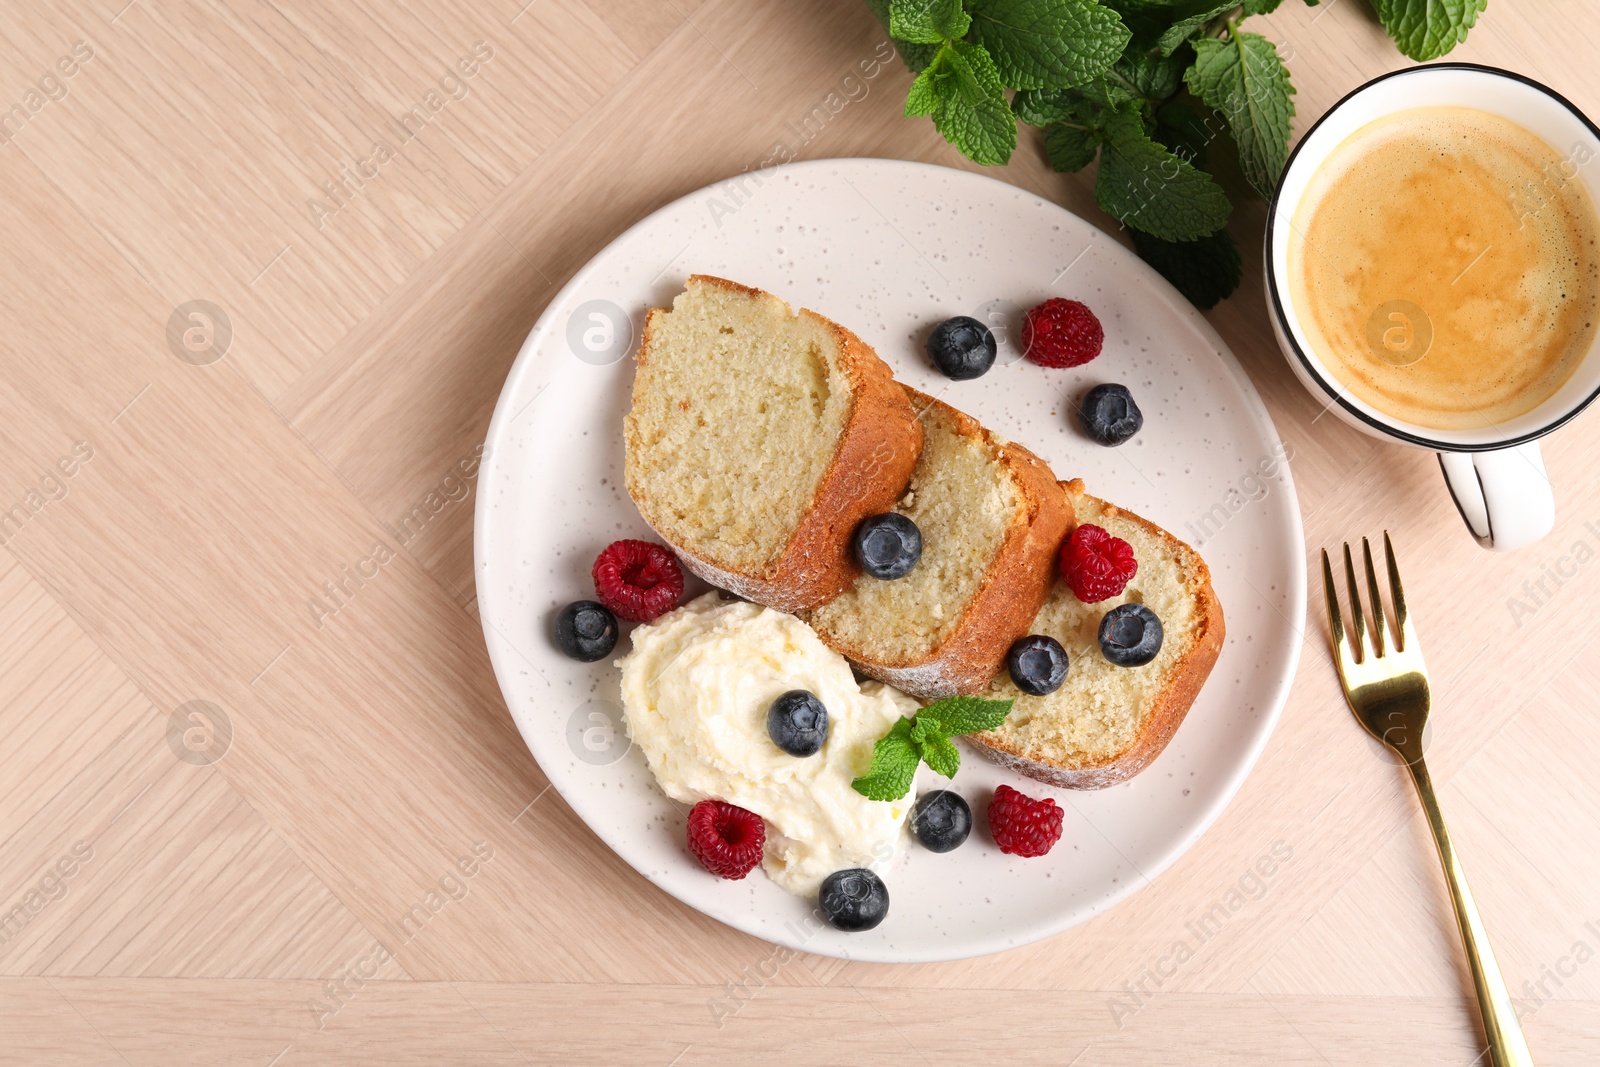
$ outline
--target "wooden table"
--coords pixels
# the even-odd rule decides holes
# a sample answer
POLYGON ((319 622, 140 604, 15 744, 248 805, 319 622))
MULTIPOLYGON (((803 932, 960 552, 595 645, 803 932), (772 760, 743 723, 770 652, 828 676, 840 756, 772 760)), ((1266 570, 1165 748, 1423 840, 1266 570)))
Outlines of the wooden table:
MULTIPOLYGON (((1315 583, 1295 690, 1262 761, 1218 824, 1158 882, 1102 917, 1043 943, 981 960, 899 967, 794 957, 695 914, 628 869, 577 821, 519 742, 490 671, 475 609, 471 540, 477 450, 509 363, 547 300, 606 241, 660 204, 767 159, 780 141, 798 157, 895 156, 969 167, 924 121, 900 117, 909 75, 894 63, 827 121, 806 118, 885 37, 862 4, 591 0, 262 3, 249 0, 37 0, 8 7, 0 53, 0 509, 0 845, 0 1062, 8 1064, 861 1064, 1472 1064, 1482 1040, 1442 881, 1410 784, 1351 720, 1335 687, 1315 583), (194 300, 220 308, 212 335, 181 336, 194 300)), ((1429 454, 1380 445, 1325 417, 1289 375, 1267 328, 1258 269, 1264 205, 1250 201, 1236 214, 1248 279, 1210 318, 1246 366, 1290 445, 1310 549, 1357 534, 1395 531, 1439 700, 1430 763, 1540 1065, 1600 1061, 1600 725, 1593 706, 1600 675, 1600 486, 1592 483, 1600 420, 1591 415, 1549 437, 1545 454, 1561 499, 1557 531, 1532 550, 1491 556, 1462 533, 1429 454)), ((1457 56, 1530 73, 1600 115, 1600 19, 1585 0, 1496 1, 1457 56)), ((1280 41, 1299 89, 1297 131, 1361 80, 1404 64, 1361 0, 1310 9, 1294 1, 1252 25, 1280 41)), ((999 176, 1050 197, 1114 233, 1085 176, 1057 176, 1027 146, 999 176)))

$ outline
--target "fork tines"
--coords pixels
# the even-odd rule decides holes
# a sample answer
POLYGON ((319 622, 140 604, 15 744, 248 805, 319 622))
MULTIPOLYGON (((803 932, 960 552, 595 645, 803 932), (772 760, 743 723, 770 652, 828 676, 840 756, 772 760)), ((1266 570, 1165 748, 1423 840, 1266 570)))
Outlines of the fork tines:
POLYGON ((1389 534, 1384 532, 1384 545, 1395 626, 1395 643, 1392 647, 1388 639, 1384 603, 1379 588, 1369 541, 1362 537, 1362 553, 1371 612, 1372 636, 1370 643, 1367 634, 1367 618, 1356 577, 1350 543, 1343 543, 1343 555, 1346 584, 1351 607, 1351 627, 1354 632, 1354 646, 1347 640, 1331 564, 1326 549, 1321 552, 1330 629, 1335 647, 1342 657, 1350 657, 1355 663, 1364 663, 1374 656, 1381 658, 1392 651, 1404 652, 1415 643, 1409 624, 1403 588, 1389 534))

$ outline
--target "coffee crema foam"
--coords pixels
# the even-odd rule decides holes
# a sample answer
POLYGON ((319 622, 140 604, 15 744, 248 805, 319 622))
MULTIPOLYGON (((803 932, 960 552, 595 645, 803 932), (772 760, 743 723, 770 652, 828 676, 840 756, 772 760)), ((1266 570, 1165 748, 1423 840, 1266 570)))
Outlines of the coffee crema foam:
POLYGON ((1432 429, 1482 429, 1533 410, 1559 390, 1589 351, 1600 316, 1600 222, 1576 171, 1591 155, 1564 157, 1534 133, 1502 117, 1465 107, 1426 107, 1401 111, 1366 125, 1341 143, 1314 174, 1295 212, 1288 250, 1289 291, 1304 334, 1318 359, 1349 393, 1394 418, 1432 429))

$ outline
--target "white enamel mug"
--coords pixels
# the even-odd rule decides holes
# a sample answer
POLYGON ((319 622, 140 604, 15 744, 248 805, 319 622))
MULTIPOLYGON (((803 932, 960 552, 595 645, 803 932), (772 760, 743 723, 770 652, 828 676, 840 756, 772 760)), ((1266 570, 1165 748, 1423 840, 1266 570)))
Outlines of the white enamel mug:
MULTIPOLYGON (((1532 131, 1556 149, 1563 162, 1556 180, 1581 182, 1594 205, 1600 201, 1600 130, 1566 98, 1529 78, 1497 68, 1461 63, 1444 63, 1409 68, 1377 78, 1348 94, 1311 127, 1291 154, 1270 207, 1265 237, 1266 288, 1276 336, 1292 369, 1308 389, 1344 421, 1374 437, 1435 451, 1451 496, 1472 535, 1486 548, 1505 550, 1528 545, 1553 529, 1554 499, 1537 440, 1569 421, 1600 395, 1600 340, 1596 341, 1567 382, 1542 404, 1521 416, 1483 428, 1446 430, 1417 426, 1381 412, 1346 390, 1311 350, 1287 287, 1287 258, 1292 219, 1313 175, 1337 146, 1368 123, 1398 111, 1425 106, 1465 106, 1496 114, 1532 131)), ((1411 328, 1403 316, 1394 319, 1397 330, 1411 328)))

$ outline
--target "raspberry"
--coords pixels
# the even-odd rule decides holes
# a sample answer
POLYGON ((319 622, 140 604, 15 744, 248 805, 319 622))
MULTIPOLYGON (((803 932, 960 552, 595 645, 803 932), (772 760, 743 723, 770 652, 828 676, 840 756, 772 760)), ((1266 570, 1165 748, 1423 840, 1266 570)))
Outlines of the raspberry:
POLYGON ((761 861, 765 839, 765 825, 761 817, 747 810, 720 800, 708 799, 697 803, 691 810, 688 821, 688 842, 690 850, 705 869, 719 877, 734 880, 742 879, 761 861))
POLYGON ((1021 341, 1026 358, 1042 366, 1056 368, 1075 367, 1093 360, 1102 350, 1104 331, 1099 321, 1092 311, 1081 302, 1059 298, 1051 298, 1031 309, 1026 314, 1021 334, 1021 341))
POLYGON ((1053 799, 1034 799, 1006 785, 999 785, 988 807, 987 817, 992 835, 1001 852, 1026 857, 1044 856, 1062 836, 1063 811, 1053 799))
POLYGON ((603 605, 617 616, 634 621, 648 622, 671 610, 677 603, 684 589, 684 579, 677 560, 665 547, 648 541, 628 539, 614 542, 599 554, 591 570, 597 595, 603 605))
POLYGON ((1131 546, 1125 541, 1110 534, 1099 526, 1085 523, 1078 525, 1070 537, 1061 546, 1058 563, 1062 576, 1081 602, 1096 603, 1122 594, 1129 580, 1137 574, 1138 565, 1131 546))

